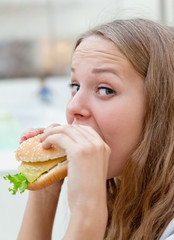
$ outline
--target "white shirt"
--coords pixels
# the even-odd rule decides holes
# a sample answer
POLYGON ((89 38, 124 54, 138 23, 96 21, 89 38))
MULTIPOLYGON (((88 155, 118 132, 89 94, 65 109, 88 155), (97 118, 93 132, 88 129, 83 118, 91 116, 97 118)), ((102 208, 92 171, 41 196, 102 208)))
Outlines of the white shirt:
POLYGON ((174 218, 168 225, 161 237, 160 240, 174 240, 174 218))

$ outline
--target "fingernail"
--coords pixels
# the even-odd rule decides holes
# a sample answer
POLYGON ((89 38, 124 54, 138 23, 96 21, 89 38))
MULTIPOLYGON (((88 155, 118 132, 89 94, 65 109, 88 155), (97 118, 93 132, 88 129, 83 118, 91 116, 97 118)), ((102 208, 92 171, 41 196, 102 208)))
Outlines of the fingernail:
POLYGON ((20 141, 20 143, 21 143, 27 140, 27 137, 25 136, 23 136, 20 141))

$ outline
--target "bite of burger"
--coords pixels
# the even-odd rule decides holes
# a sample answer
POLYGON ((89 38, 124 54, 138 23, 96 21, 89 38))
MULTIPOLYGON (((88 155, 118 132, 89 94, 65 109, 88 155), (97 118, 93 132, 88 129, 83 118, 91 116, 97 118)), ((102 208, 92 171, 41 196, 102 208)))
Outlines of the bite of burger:
POLYGON ((46 187, 65 178, 67 175, 67 165, 66 154, 65 150, 56 145, 56 148, 52 147, 48 149, 44 149, 40 140, 40 134, 32 138, 30 138, 25 141, 17 148, 16 153, 16 160, 21 162, 18 168, 19 173, 12 175, 8 175, 4 177, 5 180, 9 180, 13 184, 13 188, 8 190, 15 194, 19 190, 21 194, 25 189, 34 190, 38 190, 46 187))

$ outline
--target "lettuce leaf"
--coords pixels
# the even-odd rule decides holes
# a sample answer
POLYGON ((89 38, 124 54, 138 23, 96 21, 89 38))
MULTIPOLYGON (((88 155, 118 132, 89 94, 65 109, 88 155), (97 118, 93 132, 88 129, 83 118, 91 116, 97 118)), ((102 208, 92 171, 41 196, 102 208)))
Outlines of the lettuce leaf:
POLYGON ((5 181, 6 180, 9 180, 11 184, 12 183, 13 184, 13 188, 9 188, 8 190, 14 195, 16 194, 19 189, 20 193, 23 193, 25 190, 26 189, 28 188, 28 183, 29 183, 26 177, 21 173, 18 173, 14 175, 9 175, 11 174, 4 176, 5 181))

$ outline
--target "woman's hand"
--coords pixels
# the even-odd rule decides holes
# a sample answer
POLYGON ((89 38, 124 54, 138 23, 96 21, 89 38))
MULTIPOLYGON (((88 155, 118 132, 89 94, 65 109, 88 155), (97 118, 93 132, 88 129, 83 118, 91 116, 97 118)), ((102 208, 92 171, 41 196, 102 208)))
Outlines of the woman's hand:
MULTIPOLYGON (((68 198, 69 204, 71 211, 71 215, 73 218, 72 223, 73 221, 73 229, 75 229, 74 225, 76 221, 78 222, 81 218, 86 219, 90 218, 95 220, 95 223, 104 228, 107 220, 106 188, 106 180, 107 176, 108 164, 110 153, 110 149, 107 145, 94 129, 88 126, 78 125, 67 125, 65 126, 56 126, 45 130, 41 138, 44 148, 49 148, 52 146, 56 147, 58 145, 66 150, 67 157, 68 163, 68 198)), ((78 227, 80 228, 80 224, 78 227)))
MULTIPOLYGON (((39 135, 37 134, 42 134, 44 132, 45 128, 29 128, 27 129, 22 133, 20 141, 20 144, 26 140, 30 138, 39 135)), ((57 126, 59 126, 59 124, 54 124, 56 123, 52 124, 45 129, 47 129, 57 126)))
POLYGON ((106 180, 108 167, 108 162, 110 154, 110 149, 98 134, 91 128, 87 126, 77 125, 70 125, 66 126, 58 126, 46 129, 40 140, 43 141, 43 148, 49 148, 52 146, 56 147, 58 145, 66 150, 67 157, 68 163, 68 179, 69 203, 71 209, 76 206, 86 202, 87 199, 96 199, 97 195, 100 195, 101 189, 105 189, 106 180))

